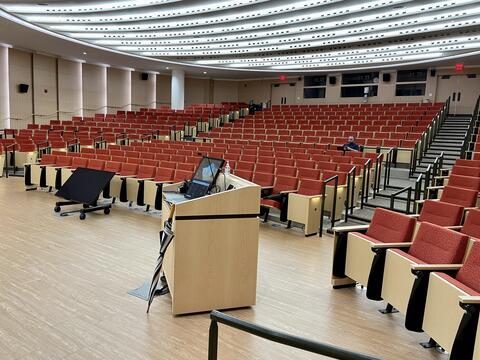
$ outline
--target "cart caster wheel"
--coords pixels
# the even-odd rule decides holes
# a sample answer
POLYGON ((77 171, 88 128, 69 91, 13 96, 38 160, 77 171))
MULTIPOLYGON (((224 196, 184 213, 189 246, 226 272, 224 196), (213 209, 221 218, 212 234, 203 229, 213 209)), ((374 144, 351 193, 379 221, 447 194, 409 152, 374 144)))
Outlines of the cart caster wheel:
POLYGON ((80 216, 80 220, 84 220, 86 218, 86 214, 82 212, 82 214, 81 212, 79 218, 80 216))
POLYGON ((61 211, 61 207, 59 206, 55 206, 54 208, 54 212, 57 213, 59 213, 61 211))
POLYGON ((110 214, 110 208, 105 208, 104 211, 105 216, 106 215, 110 214))

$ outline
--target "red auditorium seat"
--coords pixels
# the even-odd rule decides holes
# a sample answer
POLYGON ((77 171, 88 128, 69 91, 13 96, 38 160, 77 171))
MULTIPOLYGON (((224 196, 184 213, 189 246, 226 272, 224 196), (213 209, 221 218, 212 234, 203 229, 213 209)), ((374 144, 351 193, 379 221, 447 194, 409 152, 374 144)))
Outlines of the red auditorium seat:
POLYGON ((92 159, 88 161, 88 167, 89 169, 100 170, 104 170, 105 165, 105 161, 92 159))
POLYGON ((452 186, 447 186, 443 188, 442 194, 439 201, 443 202, 458 205, 464 207, 475 207, 477 203, 478 197, 478 191, 464 188, 459 188, 452 186))
POLYGON ((287 222, 288 196, 288 192, 297 191, 298 187, 298 178, 294 177, 286 176, 276 176, 275 178, 274 185, 271 192, 268 196, 264 196, 261 200, 261 215, 265 213, 265 221, 267 221, 268 216, 270 208, 275 208, 280 210, 280 221, 287 222))
POLYGON ((474 238, 479 239, 480 239, 480 209, 470 209, 467 214, 465 221, 460 231, 462 233, 474 238))
POLYGON ((474 359, 473 353, 480 350, 475 342, 479 335, 475 323, 475 316, 472 316, 467 304, 474 304, 473 299, 480 297, 480 288, 478 280, 480 272, 480 241, 472 241, 471 246, 463 266, 459 266, 458 272, 449 274, 441 272, 434 272, 429 275, 429 282, 423 319, 420 329, 437 342, 437 344, 450 353, 452 359, 474 359), (472 333, 472 327, 476 328, 472 333), (476 336, 473 332, 477 331, 476 336))
POLYGON ((297 175, 299 179, 306 179, 319 180, 320 178, 320 169, 313 169, 303 168, 299 168, 298 171, 298 175, 297 175))
POLYGON ((385 262, 385 266, 381 296, 383 299, 401 312, 406 315, 406 324, 409 329, 409 323, 419 321, 423 318, 423 308, 418 308, 414 315, 412 304, 416 303, 411 297, 415 298, 417 294, 414 285, 416 277, 412 272, 412 266, 428 264, 461 264, 463 260, 469 239, 468 236, 442 227, 431 223, 422 222, 415 237, 413 242, 408 251, 404 251, 397 249, 391 249, 387 251, 385 262), (415 291, 412 295, 412 290, 415 291))
POLYGON ((237 176, 246 180, 251 181, 252 181, 253 175, 253 171, 251 170, 246 170, 238 169, 239 168, 235 169, 233 173, 237 176))
POLYGON ((174 177, 174 181, 175 183, 184 181, 189 180, 192 176, 192 172, 178 169, 177 169, 175 171, 174 177))
POLYGON ((257 184, 263 188, 269 188, 273 187, 275 177, 273 173, 264 173, 255 171, 253 175, 252 182, 256 184, 257 184))
POLYGON ((427 222, 435 224, 441 226, 455 226, 460 225, 463 215, 464 207, 458 205, 437 201, 429 200, 425 200, 421 211, 418 217, 418 221, 422 222, 427 222))
POLYGON ((258 163, 255 166, 255 172, 259 172, 263 173, 274 174, 275 170, 275 166, 274 164, 270 164, 258 163))
POLYGON ((285 176, 296 177, 297 175, 297 169, 293 166, 289 166, 277 165, 275 169, 275 175, 277 176, 282 175, 280 176, 285 176))

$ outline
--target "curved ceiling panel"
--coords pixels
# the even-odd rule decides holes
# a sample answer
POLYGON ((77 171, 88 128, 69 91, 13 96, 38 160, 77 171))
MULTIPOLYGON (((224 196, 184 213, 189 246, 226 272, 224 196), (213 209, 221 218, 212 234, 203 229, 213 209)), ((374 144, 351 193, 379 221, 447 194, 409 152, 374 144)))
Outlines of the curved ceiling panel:
POLYGON ((119 0, 99 2, 80 2, 58 1, 36 4, 29 1, 0 2, 1 9, 23 20, 62 35, 98 46, 134 55, 198 66, 209 66, 231 70, 280 71, 302 72, 406 65, 417 63, 437 62, 441 59, 472 54, 480 51, 480 2, 470 0, 443 0, 439 1, 405 0, 310 0, 306 1, 264 0, 183 1, 179 0, 119 0))

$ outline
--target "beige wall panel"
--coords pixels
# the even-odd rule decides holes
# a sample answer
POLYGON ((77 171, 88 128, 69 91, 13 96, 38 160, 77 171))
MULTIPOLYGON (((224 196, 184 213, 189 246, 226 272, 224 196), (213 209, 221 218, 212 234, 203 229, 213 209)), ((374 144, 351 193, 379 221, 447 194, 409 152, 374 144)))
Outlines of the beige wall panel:
POLYGON ((242 102, 248 102, 253 99, 255 103, 266 102, 270 101, 271 95, 271 84, 274 82, 271 80, 256 80, 254 81, 242 81, 238 82, 238 100, 242 102))
POLYGON ((57 119, 57 71, 56 58, 42 55, 34 54, 33 59, 33 87, 35 122, 41 124, 47 124, 51 120, 57 119))
POLYGON ((73 116, 81 116, 82 114, 83 101, 82 96, 82 63, 78 62, 60 59, 58 61, 58 105, 60 118, 65 119, 71 118, 73 116))
POLYGON ((131 95, 132 99, 132 110, 138 110, 143 107, 152 108, 156 108, 156 74, 149 73, 147 80, 141 80, 142 72, 135 72, 137 71, 131 73, 131 83, 132 91, 131 95))
POLYGON ((102 113, 106 112, 107 100, 106 68, 103 66, 88 64, 83 64, 82 71, 82 77, 83 81, 82 88, 83 98, 84 116, 93 116, 94 113, 102 113))
POLYGON ((214 80, 213 103, 230 102, 238 102, 238 81, 232 81, 214 80))
POLYGON ((162 105, 169 105, 170 107, 171 99, 171 76, 163 75, 157 75, 156 86, 157 91, 156 92, 156 96, 157 106, 162 105))
POLYGON ((10 83, 9 78, 9 48, 5 46, 0 45, 0 128, 10 128, 10 100, 9 95, 10 91, 9 87, 10 83))
POLYGON ((185 105, 200 103, 209 103, 209 93, 210 79, 185 78, 185 105))
POLYGON ((26 128, 26 125, 32 121, 33 108, 32 65, 32 54, 30 53, 14 49, 9 49, 9 59, 10 99, 11 125, 12 128, 26 128), (27 93, 21 94, 18 89, 18 85, 22 83, 27 84, 30 86, 27 93))
POLYGON ((127 111, 131 109, 131 70, 112 68, 107 68, 107 98, 108 112, 114 113, 118 110, 127 111))

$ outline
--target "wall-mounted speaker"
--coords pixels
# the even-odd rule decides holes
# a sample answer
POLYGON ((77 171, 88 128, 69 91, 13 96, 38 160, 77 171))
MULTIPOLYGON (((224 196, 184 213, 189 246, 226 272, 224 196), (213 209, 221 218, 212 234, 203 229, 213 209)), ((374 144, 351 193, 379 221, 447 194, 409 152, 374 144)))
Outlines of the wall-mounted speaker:
POLYGON ((29 88, 29 85, 27 84, 20 84, 18 85, 19 93, 27 93, 29 88))
POLYGON ((430 71, 430 75, 431 77, 435 77, 436 75, 436 70, 435 69, 431 69, 430 71))
POLYGON ((141 73, 141 80, 145 81, 148 80, 149 76, 149 74, 147 73, 141 73))
POLYGON ((390 82, 391 78, 391 74, 389 73, 384 73, 383 76, 383 82, 390 82))
POLYGON ((331 85, 335 85, 336 83, 336 77, 334 76, 330 76, 329 79, 329 84, 331 85))

